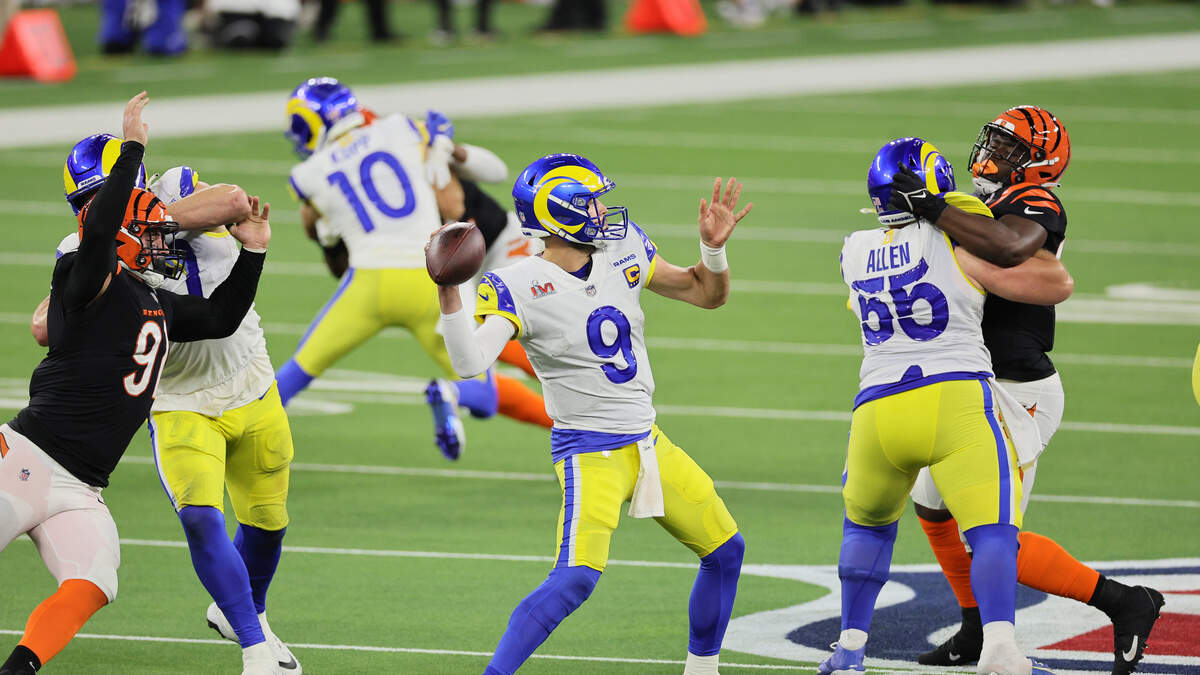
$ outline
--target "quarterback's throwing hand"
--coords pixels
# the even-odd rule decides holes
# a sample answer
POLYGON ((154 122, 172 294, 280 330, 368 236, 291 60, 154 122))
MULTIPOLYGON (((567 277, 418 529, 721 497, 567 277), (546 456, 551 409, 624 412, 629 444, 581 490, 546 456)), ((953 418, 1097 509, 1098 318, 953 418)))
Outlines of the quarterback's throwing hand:
POLYGON ((737 223, 749 213, 753 206, 752 201, 739 211, 735 212, 743 185, 731 177, 725 186, 724 197, 721 196, 722 178, 716 177, 710 202, 702 197, 700 204, 698 220, 701 241, 708 247, 719 248, 725 245, 737 223))
POLYGON ((123 136, 125 140, 135 141, 145 146, 147 142, 148 126, 141 119, 142 111, 149 99, 147 92, 143 91, 129 100, 124 110, 123 121, 123 136))
POLYGON ((260 199, 256 196, 250 196, 250 216, 230 229, 232 235, 246 248, 259 251, 267 249, 271 236, 269 221, 269 203, 261 203, 260 211, 260 199))

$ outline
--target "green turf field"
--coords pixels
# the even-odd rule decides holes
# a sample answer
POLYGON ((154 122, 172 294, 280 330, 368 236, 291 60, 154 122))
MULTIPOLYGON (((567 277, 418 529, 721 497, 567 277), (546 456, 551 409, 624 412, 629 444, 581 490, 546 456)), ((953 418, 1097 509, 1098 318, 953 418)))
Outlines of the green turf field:
MULTIPOLYGON (((612 196, 656 240, 665 258, 681 264, 695 260, 694 210, 716 174, 738 176, 756 207, 728 246, 736 287, 728 305, 712 313, 646 295, 647 325, 661 427, 712 475, 747 539, 747 565, 836 564, 841 524, 840 479, 850 401, 857 388, 858 326, 845 309, 836 262, 842 234, 874 225, 863 184, 867 163, 880 144, 897 135, 920 135, 938 144, 966 180, 966 156, 981 124, 1011 104, 1036 101, 1068 124, 1076 154, 1060 194, 1071 218, 1063 259, 1076 278, 1076 296, 1062 311, 1055 352, 1068 395, 1066 421, 1039 467, 1038 495, 1025 525, 1055 538, 1084 561, 1197 557, 1200 415, 1188 387, 1200 320, 1200 240, 1193 225, 1200 154, 1200 70, 1150 75, 896 92, 885 96, 822 96, 659 108, 457 121, 457 138, 494 149, 515 169, 545 153, 570 150, 590 157, 618 182, 612 196), (1106 498, 1153 501, 1109 504, 1106 498)), ((482 671, 512 608, 547 572, 560 496, 549 461, 547 433, 506 420, 467 421, 468 448, 460 463, 449 465, 432 445, 428 412, 415 390, 434 370, 407 336, 387 332, 338 364, 337 370, 298 400, 291 419, 296 444, 287 545, 270 597, 272 626, 291 643, 309 673, 461 673, 482 671)), ((168 643, 78 639, 53 663, 53 673, 236 673, 239 650, 212 644, 202 616, 209 600, 193 574, 177 521, 157 480, 145 434, 139 432, 105 496, 124 538, 120 599, 87 624, 86 634, 172 638, 168 643)), ((686 605, 695 559, 654 524, 626 518, 612 541, 613 564, 589 602, 555 632, 538 654, 596 660, 533 659, 521 673, 677 673, 687 644, 686 605)), ((336 286, 301 231, 284 183, 291 151, 279 133, 155 141, 152 129, 146 167, 156 171, 186 161, 210 181, 236 182, 273 203, 274 240, 257 301, 276 366, 286 361, 305 327, 336 286)), ((0 151, 4 248, 0 255, 0 415, 14 413, 42 352, 28 335, 28 314, 46 293, 54 246, 73 226, 59 185, 64 147, 0 151)), ((54 582, 24 538, 0 555, 5 585, 0 630, 17 631, 54 582)), ((823 588, 749 573, 743 575, 734 617, 800 604, 824 594, 823 588)), ((113 79, 59 88, 0 84, 31 102, 113 98, 113 79)), ((902 520, 896 563, 934 562, 912 516, 902 520)), ((693 60, 692 47, 653 38, 655 60, 693 60)), ((443 73, 491 72, 489 46, 443 73)), ((1046 11, 1101 18, 1079 32, 1109 34, 1106 15, 1076 8, 1046 11)), ((777 31, 826 31, 827 49, 854 21, 836 26, 782 27, 777 31)), ((726 651, 726 663, 786 665, 783 661, 726 651)), ((1195 20, 1194 6, 1166 5, 1141 10, 1195 20)), ((84 72, 131 72, 88 56, 84 72)), ((165 80, 145 85, 169 94, 188 91, 187 83, 165 80)), ((272 86, 286 88, 308 70, 272 76, 272 86)), ((238 74, 228 90, 247 91, 263 86, 238 74)), ((952 28, 937 28, 939 40, 968 42, 952 28)), ((511 56, 543 45, 494 46, 511 56)), ((17 639, 0 632, 0 646, 17 639)))

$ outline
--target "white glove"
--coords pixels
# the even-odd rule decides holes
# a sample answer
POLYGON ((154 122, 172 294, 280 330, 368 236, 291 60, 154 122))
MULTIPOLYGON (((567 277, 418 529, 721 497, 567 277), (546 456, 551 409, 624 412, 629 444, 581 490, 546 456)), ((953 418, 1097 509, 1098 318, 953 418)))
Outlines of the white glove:
POLYGON ((425 177, 435 189, 440 189, 446 186, 450 179, 450 168, 449 164, 454 148, 454 140, 439 134, 432 139, 425 161, 425 177))

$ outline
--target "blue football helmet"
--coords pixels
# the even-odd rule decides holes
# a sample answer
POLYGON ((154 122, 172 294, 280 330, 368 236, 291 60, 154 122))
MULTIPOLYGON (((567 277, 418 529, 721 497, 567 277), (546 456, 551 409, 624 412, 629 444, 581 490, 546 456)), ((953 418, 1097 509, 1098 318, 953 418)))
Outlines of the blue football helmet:
POLYGON ((593 216, 599 211, 593 206, 598 198, 615 187, 615 183, 604 175, 596 165, 582 156, 564 153, 549 155, 537 160, 524 169, 516 180, 513 190, 514 204, 524 235, 536 237, 557 236, 570 242, 600 247, 604 241, 621 240, 626 236, 628 224, 626 207, 609 205, 603 218, 593 216))
POLYGON ((934 145, 918 137, 907 137, 890 141, 877 152, 870 166, 868 174, 868 190, 880 223, 887 227, 891 227, 909 224, 917 220, 911 213, 888 208, 893 177, 901 164, 906 165, 923 178, 932 194, 940 194, 955 190, 956 185, 952 166, 934 145))
POLYGON ((295 152, 302 158, 307 158, 323 144, 330 129, 340 121, 350 115, 361 111, 362 107, 351 90, 333 77, 309 78, 293 91, 286 105, 287 129, 284 134, 293 145, 295 152))
MULTIPOLYGON (((65 162, 63 172, 64 191, 65 197, 77 216, 91 194, 101 186, 109 176, 113 166, 120 155, 122 139, 106 133, 86 137, 74 145, 65 162)), ((146 177, 144 165, 139 167, 135 182, 135 187, 146 188, 146 177)))

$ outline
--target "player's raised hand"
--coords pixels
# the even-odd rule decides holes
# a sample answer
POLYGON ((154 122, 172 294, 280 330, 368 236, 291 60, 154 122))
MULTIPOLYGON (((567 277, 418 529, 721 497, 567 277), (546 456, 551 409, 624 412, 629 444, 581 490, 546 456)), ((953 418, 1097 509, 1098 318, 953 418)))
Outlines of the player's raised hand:
POLYGON ((123 128, 123 139, 135 141, 145 146, 147 142, 148 130, 148 125, 142 121, 142 112, 149 99, 147 92, 142 91, 129 100, 124 109, 122 128, 123 128))
POLYGON ((262 202, 260 210, 260 199, 256 196, 250 196, 250 216, 230 229, 231 233, 245 248, 261 251, 267 249, 271 236, 269 221, 269 203, 262 202))
POLYGON ((734 228, 751 210, 753 206, 752 201, 739 211, 735 212, 743 185, 732 177, 726 182, 724 196, 721 195, 722 180, 718 176, 714 182, 711 201, 701 198, 698 221, 701 240, 705 245, 714 248, 721 248, 731 235, 734 228))

